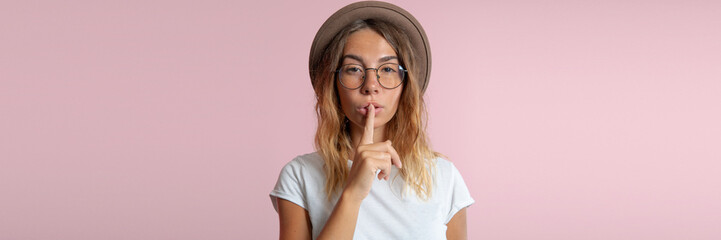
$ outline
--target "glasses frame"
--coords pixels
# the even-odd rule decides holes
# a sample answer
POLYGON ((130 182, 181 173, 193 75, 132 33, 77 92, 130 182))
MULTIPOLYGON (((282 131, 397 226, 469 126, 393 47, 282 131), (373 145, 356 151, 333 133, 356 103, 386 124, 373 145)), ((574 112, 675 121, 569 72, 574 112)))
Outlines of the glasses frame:
POLYGON ((375 68, 364 68, 364 66, 360 64, 347 64, 341 65, 338 69, 334 71, 335 73, 335 77, 340 84, 346 89, 353 90, 361 88, 365 83, 366 78, 367 74, 367 71, 371 70, 375 70, 376 76, 376 80, 380 86, 386 89, 394 89, 402 85, 407 77, 407 71, 401 64, 393 63, 385 63, 375 68), (383 85, 380 81, 380 76, 377 71, 385 65, 389 65, 389 64, 393 65, 397 65, 399 67, 399 71, 403 73, 403 77, 402 77, 400 82, 397 86, 390 88, 383 85), (362 80, 359 86, 355 88, 350 88, 344 85, 340 78, 341 70, 344 66, 353 65, 360 66, 360 68, 364 70, 363 77, 362 75, 362 80))

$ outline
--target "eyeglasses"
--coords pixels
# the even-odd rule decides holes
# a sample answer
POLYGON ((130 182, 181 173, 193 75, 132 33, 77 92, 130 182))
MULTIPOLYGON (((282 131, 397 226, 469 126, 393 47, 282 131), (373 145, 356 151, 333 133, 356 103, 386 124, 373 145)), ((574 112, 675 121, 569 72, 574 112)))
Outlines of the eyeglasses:
POLYGON ((381 86, 387 89, 394 89, 401 85, 405 77, 407 70, 398 64, 394 63, 385 63, 376 68, 363 68, 363 66, 358 64, 350 64, 342 65, 337 71, 336 69, 337 76, 342 86, 351 90, 360 88, 364 84, 366 75, 365 72, 369 70, 375 70, 376 74, 377 80, 381 86))

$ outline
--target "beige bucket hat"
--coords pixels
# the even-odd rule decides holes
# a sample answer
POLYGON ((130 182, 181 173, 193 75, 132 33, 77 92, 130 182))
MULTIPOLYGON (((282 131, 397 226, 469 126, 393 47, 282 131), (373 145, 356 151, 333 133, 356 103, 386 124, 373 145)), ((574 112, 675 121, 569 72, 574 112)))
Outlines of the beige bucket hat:
MULTIPOLYGON (((350 4, 340 9, 330 16, 320 28, 316 34, 311 47, 309 61, 309 68, 311 68, 314 62, 320 61, 323 53, 334 36, 342 29, 353 22, 359 19, 376 19, 388 22, 393 24, 404 32, 409 38, 413 49, 415 53, 415 69, 408 69, 416 75, 422 94, 427 87, 430 75, 431 67, 431 53, 428 39, 424 30, 418 21, 407 11, 395 5, 389 3, 377 1, 362 1, 350 4)), ((311 84, 315 85, 315 77, 312 69, 310 69, 311 84)))

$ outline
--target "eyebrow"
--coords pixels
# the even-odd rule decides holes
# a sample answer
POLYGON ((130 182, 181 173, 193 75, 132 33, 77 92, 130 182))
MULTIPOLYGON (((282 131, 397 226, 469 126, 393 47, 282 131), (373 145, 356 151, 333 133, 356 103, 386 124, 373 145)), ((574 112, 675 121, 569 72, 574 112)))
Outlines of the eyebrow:
MULTIPOLYGON (((362 58, 356 55, 352 54, 346 54, 348 55, 344 55, 341 59, 341 62, 345 60, 346 58, 350 58, 362 63, 364 63, 363 62, 362 58)), ((398 57, 396 56, 383 56, 385 57, 381 57, 378 61, 382 63, 382 62, 386 62, 394 59, 398 59, 398 57)))

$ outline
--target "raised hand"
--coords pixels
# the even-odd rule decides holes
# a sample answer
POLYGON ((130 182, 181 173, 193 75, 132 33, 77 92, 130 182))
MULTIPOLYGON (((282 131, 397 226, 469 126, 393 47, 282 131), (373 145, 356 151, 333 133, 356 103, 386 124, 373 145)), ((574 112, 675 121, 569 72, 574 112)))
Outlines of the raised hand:
POLYGON ((355 154, 352 165, 344 192, 362 200, 369 194, 375 175, 379 179, 389 180, 392 164, 402 169, 402 166, 399 155, 393 147, 391 141, 389 140, 383 142, 373 143, 373 139, 375 111, 373 104, 369 104, 368 108, 366 121, 363 134, 358 145, 355 150, 355 154))

